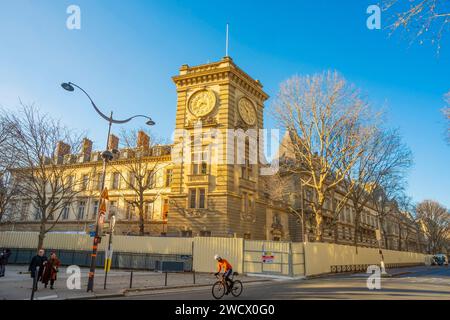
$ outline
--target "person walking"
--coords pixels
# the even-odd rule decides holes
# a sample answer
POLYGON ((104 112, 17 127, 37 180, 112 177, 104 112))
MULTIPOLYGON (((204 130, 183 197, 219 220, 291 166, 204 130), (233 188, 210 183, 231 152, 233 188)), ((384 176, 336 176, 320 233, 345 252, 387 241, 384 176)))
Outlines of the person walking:
POLYGON ((11 250, 9 249, 4 249, 0 254, 0 277, 4 277, 5 275, 5 271, 7 263, 8 265, 8 260, 11 254, 11 250))
POLYGON ((52 252, 48 261, 44 262, 44 267, 42 275, 42 283, 44 283, 45 287, 46 289, 50 280, 50 289, 54 290, 54 282, 56 281, 57 277, 58 270, 60 265, 60 261, 57 257, 55 252, 52 252))
POLYGON ((38 288, 37 282, 41 279, 42 275, 44 262, 48 260, 46 256, 43 254, 45 253, 44 249, 40 249, 37 255, 33 257, 31 261, 28 269, 31 273, 31 278, 32 278, 35 285, 33 289, 36 291, 38 288))

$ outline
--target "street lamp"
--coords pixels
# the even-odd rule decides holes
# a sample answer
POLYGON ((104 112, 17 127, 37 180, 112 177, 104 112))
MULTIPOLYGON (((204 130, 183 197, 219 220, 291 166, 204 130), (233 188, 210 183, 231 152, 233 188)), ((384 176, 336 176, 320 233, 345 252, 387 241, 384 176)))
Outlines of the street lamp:
MULTIPOLYGON (((106 144, 106 149, 101 155, 103 160, 102 179, 101 186, 101 190, 104 190, 105 185, 106 169, 107 163, 113 159, 114 153, 119 152, 116 150, 108 150, 109 146, 109 140, 111 129, 113 123, 118 124, 123 124, 128 122, 135 118, 140 117, 147 119, 146 124, 150 126, 156 125, 155 123, 150 117, 143 115, 136 115, 127 119, 121 120, 113 119, 113 112, 111 112, 109 117, 102 113, 99 109, 95 104, 87 92, 83 89, 77 85, 71 82, 63 83, 62 82, 61 87, 67 91, 72 92, 76 89, 73 87, 75 87, 82 91, 89 99, 93 107, 98 114, 105 120, 109 123, 107 139, 106 144)), ((94 283, 94 278, 96 262, 97 248, 100 239, 99 234, 99 226, 100 210, 101 206, 99 204, 96 221, 95 228, 95 233, 91 258, 91 262, 89 276, 87 291, 93 291, 94 283)), ((109 242, 111 242, 111 232, 110 237, 109 242)))

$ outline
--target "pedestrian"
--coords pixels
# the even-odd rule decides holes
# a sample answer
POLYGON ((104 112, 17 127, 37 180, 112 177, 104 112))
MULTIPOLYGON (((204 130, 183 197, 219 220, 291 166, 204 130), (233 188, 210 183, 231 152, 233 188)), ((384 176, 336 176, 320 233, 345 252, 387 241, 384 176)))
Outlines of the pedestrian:
POLYGON ((44 269, 42 275, 42 283, 44 283, 46 289, 48 285, 49 280, 50 282, 50 289, 54 290, 54 282, 56 281, 57 277, 58 270, 60 265, 60 261, 57 257, 55 252, 52 252, 48 261, 44 262, 44 269))
POLYGON ((4 249, 0 254, 0 277, 4 277, 5 275, 5 271, 7 263, 8 265, 8 260, 11 254, 11 250, 9 249, 4 249))
POLYGON ((38 289, 37 284, 40 279, 41 279, 42 275, 44 262, 48 260, 46 256, 43 254, 45 253, 44 249, 40 249, 37 255, 33 257, 31 261, 28 269, 31 273, 31 279, 32 277, 35 284, 35 287, 32 289, 36 290, 38 289))

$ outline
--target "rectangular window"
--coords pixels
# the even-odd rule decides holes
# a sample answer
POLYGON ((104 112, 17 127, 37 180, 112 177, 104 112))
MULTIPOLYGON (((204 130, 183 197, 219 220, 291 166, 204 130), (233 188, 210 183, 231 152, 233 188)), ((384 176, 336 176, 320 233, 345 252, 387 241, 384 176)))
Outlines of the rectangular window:
POLYGON ((23 201, 21 205, 20 213, 21 219, 22 220, 26 220, 28 217, 28 212, 30 204, 30 201, 23 201))
POLYGON ((68 220, 69 218, 69 208, 70 207, 66 206, 62 209, 62 219, 64 220, 68 220))
POLYGON ((110 216, 115 215, 117 219, 118 218, 117 215, 117 202, 115 201, 110 201, 109 204, 109 212, 108 217, 112 217, 110 216))
POLYGON ((112 182, 111 189, 113 190, 117 190, 119 189, 120 175, 118 172, 116 172, 112 174, 112 182))
POLYGON ((154 189, 155 187, 155 173, 152 169, 151 171, 148 171, 147 176, 147 188, 150 189, 154 189))
POLYGON ((35 211, 34 216, 35 220, 40 220, 42 218, 41 211, 39 208, 35 208, 35 211))
POLYGON ((168 218, 169 206, 169 201, 168 199, 164 199, 163 206, 163 210, 162 212, 163 216, 163 220, 165 220, 165 222, 168 218))
POLYGON ((197 152, 193 151, 191 154, 192 172, 193 175, 207 174, 208 172, 208 153, 207 151, 197 152))
POLYGON ((203 209, 205 208, 205 190, 204 188, 200 188, 199 191, 199 203, 198 208, 203 209))
POLYGON ((97 200, 93 202, 93 206, 92 219, 94 220, 96 219, 99 207, 99 201, 97 200))
POLYGON ((86 202, 84 201, 80 201, 78 207, 77 220, 83 220, 84 218, 85 212, 85 208, 86 202))
POLYGON ((154 220, 154 203, 152 202, 148 203, 147 203, 145 207, 145 211, 146 219, 149 220, 154 220))
POLYGON ((135 173, 134 173, 130 171, 129 174, 129 187, 131 188, 135 186, 136 184, 136 178, 135 173))
POLYGON ((249 163, 249 160, 246 160, 247 166, 247 179, 252 180, 253 176, 253 165, 249 163))
POLYGON ((75 181, 74 176, 71 175, 66 178, 66 185, 65 187, 70 190, 73 188, 74 182, 75 181))
POLYGON ((196 201, 197 193, 197 189, 190 189, 189 192, 189 200, 190 206, 188 206, 192 209, 195 209, 196 207, 196 201))
POLYGON ((103 174, 99 173, 98 175, 97 173, 96 184, 97 184, 96 189, 100 191, 102 190, 102 186, 103 174))
POLYGON ((126 219, 130 221, 134 218, 134 208, 132 204, 127 204, 126 211, 126 219))
POLYGON ((82 176, 81 186, 81 190, 84 191, 86 191, 88 187, 89 179, 89 175, 86 174, 82 176))
POLYGON ((193 188, 189 190, 189 208, 194 209, 205 209, 206 207, 206 189, 204 188, 193 188))
POLYGON ((166 172, 165 188, 166 187, 170 187, 172 182, 173 172, 173 170, 171 169, 167 169, 166 172))

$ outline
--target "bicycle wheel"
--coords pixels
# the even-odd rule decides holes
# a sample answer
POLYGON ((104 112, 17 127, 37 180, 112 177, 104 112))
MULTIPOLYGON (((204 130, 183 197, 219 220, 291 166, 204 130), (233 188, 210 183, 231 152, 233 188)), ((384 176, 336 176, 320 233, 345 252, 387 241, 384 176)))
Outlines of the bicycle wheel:
POLYGON ((220 299, 224 296, 225 292, 225 288, 224 284, 220 281, 217 281, 212 287, 212 294, 215 299, 220 299))
POLYGON ((236 297, 240 296, 243 290, 243 286, 241 281, 237 280, 235 280, 233 284, 232 291, 231 289, 231 294, 235 297, 236 297))

